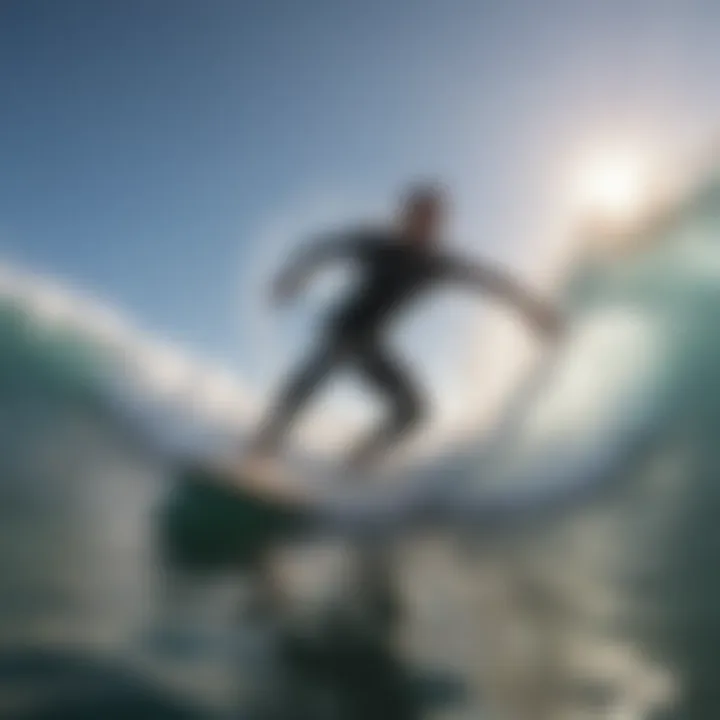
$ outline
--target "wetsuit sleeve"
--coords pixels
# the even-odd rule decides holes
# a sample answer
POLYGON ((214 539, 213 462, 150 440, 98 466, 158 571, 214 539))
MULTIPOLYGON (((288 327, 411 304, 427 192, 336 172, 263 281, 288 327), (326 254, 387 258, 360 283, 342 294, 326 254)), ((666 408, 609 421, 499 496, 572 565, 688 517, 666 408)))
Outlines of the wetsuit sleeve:
POLYGON ((561 319, 556 310, 548 303, 535 296, 509 274, 495 267, 482 263, 474 263, 454 258, 446 258, 439 261, 438 272, 442 278, 454 282, 468 285, 490 294, 499 299, 512 305, 533 325, 545 334, 556 334, 561 328, 561 319))
POLYGON ((294 294, 309 278, 316 270, 327 263, 339 260, 363 260, 373 252, 374 244, 368 235, 360 231, 353 231, 344 233, 334 233, 319 237, 306 243, 293 253, 275 281, 275 295, 280 296, 288 296, 294 294))
POLYGON ((368 237, 359 232, 350 232, 346 233, 335 233, 318 237, 302 246, 291 259, 291 264, 301 269, 312 270, 317 266, 330 261, 350 259, 361 259, 371 250, 372 242, 368 237))

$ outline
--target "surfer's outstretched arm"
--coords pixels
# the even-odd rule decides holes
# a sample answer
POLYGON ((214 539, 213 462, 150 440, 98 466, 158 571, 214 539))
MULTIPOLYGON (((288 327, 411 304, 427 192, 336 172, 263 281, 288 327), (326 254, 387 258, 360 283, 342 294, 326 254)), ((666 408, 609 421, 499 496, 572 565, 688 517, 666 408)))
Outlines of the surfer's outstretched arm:
POLYGON ((482 291, 487 292, 512 305, 534 326, 545 335, 556 336, 561 332, 563 324, 559 312, 550 304, 536 296, 510 275, 497 268, 485 264, 468 262, 460 260, 448 260, 443 267, 443 274, 454 281, 470 285, 482 291))
POLYGON ((274 300, 282 301, 292 298, 298 293, 316 271, 329 262, 346 259, 359 259, 363 254, 366 244, 357 233, 325 236, 305 244, 292 255, 275 279, 272 290, 274 300))

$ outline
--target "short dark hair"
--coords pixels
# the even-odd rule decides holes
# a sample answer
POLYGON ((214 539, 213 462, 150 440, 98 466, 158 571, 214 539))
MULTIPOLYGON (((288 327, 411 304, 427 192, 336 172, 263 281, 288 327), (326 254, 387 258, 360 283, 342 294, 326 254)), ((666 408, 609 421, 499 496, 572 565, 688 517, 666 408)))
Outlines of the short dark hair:
POLYGON ((421 205, 440 205, 444 204, 446 200, 447 192, 444 186, 438 182, 424 181, 426 182, 417 182, 407 187, 402 196, 402 206, 409 207, 421 205))

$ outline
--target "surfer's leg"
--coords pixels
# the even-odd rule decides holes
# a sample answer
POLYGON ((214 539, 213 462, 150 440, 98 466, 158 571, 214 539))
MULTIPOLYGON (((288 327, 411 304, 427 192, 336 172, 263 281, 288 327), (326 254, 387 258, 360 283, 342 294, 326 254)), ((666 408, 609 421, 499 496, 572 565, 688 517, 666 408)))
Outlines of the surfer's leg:
POLYGON ((392 407, 390 414, 384 422, 359 443, 350 455, 350 462, 353 467, 364 467, 373 461, 398 442, 424 418, 424 404, 407 370, 377 344, 370 344, 362 350, 354 360, 362 374, 385 396, 390 400, 392 407))
POLYGON ((300 412, 328 375, 343 357, 342 347, 337 343, 325 341, 285 383, 278 397, 260 426, 259 430, 251 444, 251 451, 262 454, 269 454, 274 452, 300 412))

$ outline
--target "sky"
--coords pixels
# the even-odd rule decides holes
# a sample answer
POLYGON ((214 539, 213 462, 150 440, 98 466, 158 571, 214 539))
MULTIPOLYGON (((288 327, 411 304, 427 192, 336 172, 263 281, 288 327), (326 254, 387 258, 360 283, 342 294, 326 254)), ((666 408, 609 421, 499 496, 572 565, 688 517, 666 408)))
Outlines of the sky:
MULTIPOLYGON (((282 317, 267 314, 261 284, 296 241, 333 223, 389 214, 402 183, 420 176, 440 177, 450 188, 455 206, 450 240, 471 254, 523 269, 567 220, 567 171, 588 148, 644 146, 657 153, 706 142, 716 134, 720 112, 720 52, 717 48, 720 5, 711 0, 221 0, 1 0, 0 5, 0 254, 3 260, 44 272, 127 311, 146 327, 195 354, 228 363, 251 386, 266 392, 306 345, 319 300, 282 317)), ((398 336, 399 351, 422 362, 418 372, 439 397, 461 399, 468 354, 480 339, 484 304, 475 298, 454 297, 427 304, 398 336)))

